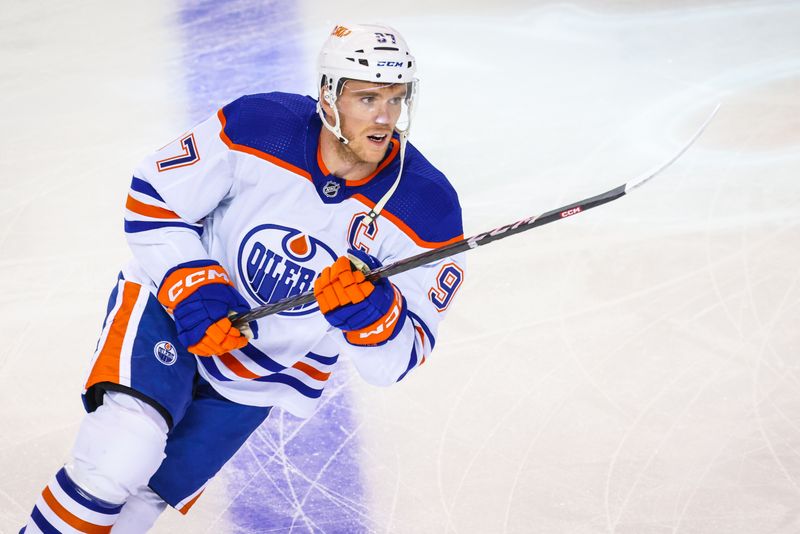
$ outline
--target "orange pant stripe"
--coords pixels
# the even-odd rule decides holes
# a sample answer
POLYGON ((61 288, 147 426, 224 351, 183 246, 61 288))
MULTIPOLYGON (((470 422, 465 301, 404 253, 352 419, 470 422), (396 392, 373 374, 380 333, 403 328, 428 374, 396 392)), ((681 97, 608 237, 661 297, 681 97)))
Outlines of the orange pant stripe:
POLYGON ((203 493, 204 489, 203 489, 194 497, 189 501, 181 508, 179 510, 180 513, 185 515, 195 503, 203 493))
POLYGON ((122 347, 132 311, 136 303, 141 286, 130 282, 124 282, 121 305, 114 317, 104 344, 93 367, 85 387, 88 389, 93 384, 111 379, 116 381, 120 380, 120 360, 122 347))

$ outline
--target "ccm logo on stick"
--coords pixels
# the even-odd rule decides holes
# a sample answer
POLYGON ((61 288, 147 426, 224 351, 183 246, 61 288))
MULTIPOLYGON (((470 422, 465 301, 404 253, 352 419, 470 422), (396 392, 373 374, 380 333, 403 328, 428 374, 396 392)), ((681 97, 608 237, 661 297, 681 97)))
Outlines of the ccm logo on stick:
POLYGON ((580 207, 577 207, 564 211, 560 213, 561 218, 564 218, 581 212, 582 211, 580 207))

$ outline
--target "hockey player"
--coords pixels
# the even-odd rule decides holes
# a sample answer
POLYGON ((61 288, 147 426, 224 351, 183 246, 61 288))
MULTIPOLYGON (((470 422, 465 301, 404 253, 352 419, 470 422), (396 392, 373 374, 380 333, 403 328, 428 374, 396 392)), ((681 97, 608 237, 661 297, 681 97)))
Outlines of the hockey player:
POLYGON ((436 342, 437 329, 465 276, 460 256, 373 283, 366 281, 359 267, 373 268, 462 238, 461 210, 454 190, 443 175, 407 142, 416 92, 416 63, 403 38, 390 27, 369 25, 335 27, 319 54, 319 99, 275 92, 241 97, 149 157, 136 168, 126 205, 125 230, 134 258, 122 271, 108 303, 107 314, 84 387, 83 400, 87 411, 68 462, 45 487, 23 532, 146 532, 168 504, 186 513, 212 478, 276 406, 304 418, 312 414, 340 356, 350 358, 367 383, 384 386, 400 381, 429 356, 436 342), (317 302, 234 328, 228 315, 313 289, 317 302))

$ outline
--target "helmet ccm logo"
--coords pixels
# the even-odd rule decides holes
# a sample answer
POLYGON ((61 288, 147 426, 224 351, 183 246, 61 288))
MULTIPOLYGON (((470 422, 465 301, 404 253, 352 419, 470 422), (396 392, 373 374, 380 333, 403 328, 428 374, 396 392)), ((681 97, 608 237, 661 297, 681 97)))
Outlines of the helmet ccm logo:
POLYGON ((390 61, 378 61, 376 66, 383 67, 403 67, 405 62, 390 61))
POLYGON ((344 37, 352 33, 349 29, 343 26, 337 25, 337 27, 336 25, 331 33, 331 35, 338 37, 344 37))

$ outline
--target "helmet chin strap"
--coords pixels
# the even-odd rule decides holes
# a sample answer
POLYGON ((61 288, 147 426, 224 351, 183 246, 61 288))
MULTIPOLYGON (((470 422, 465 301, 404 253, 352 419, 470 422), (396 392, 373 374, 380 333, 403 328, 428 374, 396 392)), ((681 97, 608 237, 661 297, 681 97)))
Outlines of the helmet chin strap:
POLYGON ((399 185, 403 170, 406 146, 408 135, 408 128, 399 134, 400 140, 400 164, 397 176, 393 184, 375 205, 366 216, 365 221, 368 228, 379 216, 382 210, 394 193, 399 185))
POLYGON ((338 108, 336 105, 336 95, 334 95, 329 87, 328 89, 324 94, 325 101, 329 103, 333 111, 336 124, 335 126, 330 124, 322 108, 321 101, 317 101, 317 112, 325 128, 329 130, 341 143, 345 145, 349 144, 349 140, 345 138, 341 131, 341 122, 338 108))
POLYGON ((375 205, 366 216, 367 222, 367 227, 378 218, 381 212, 398 187, 402 176, 404 166, 405 154, 408 139, 410 132, 411 123, 413 116, 413 108, 414 100, 413 93, 411 98, 408 102, 408 122, 406 126, 402 131, 398 131, 400 142, 400 162, 398 174, 393 184, 375 205))

